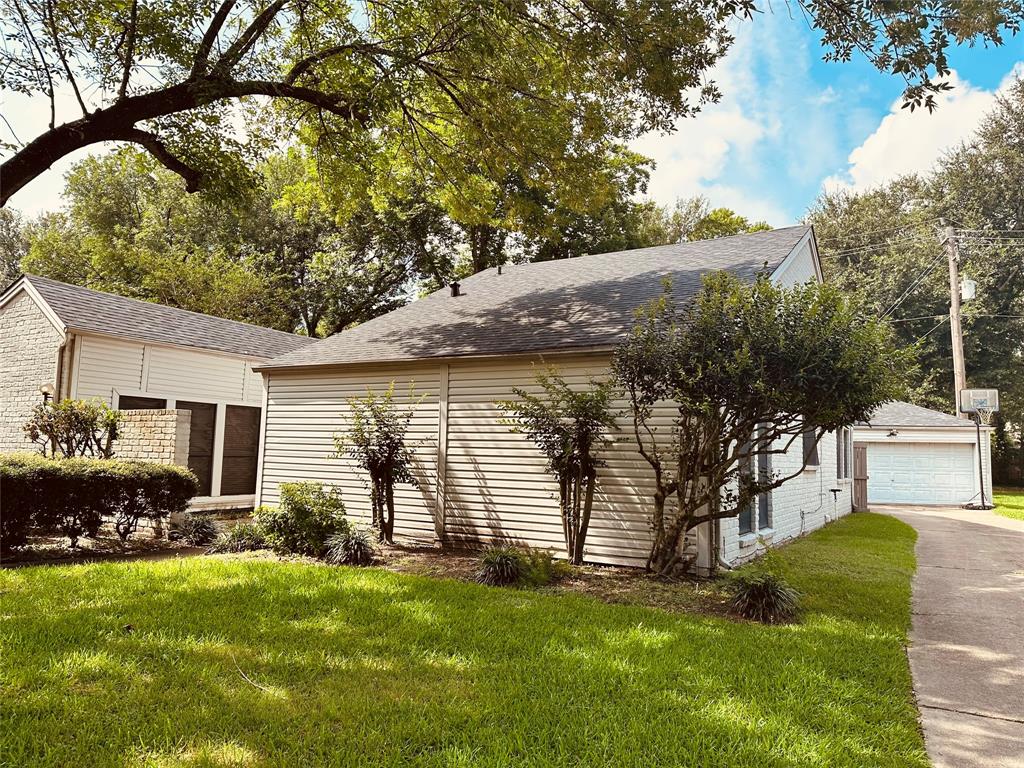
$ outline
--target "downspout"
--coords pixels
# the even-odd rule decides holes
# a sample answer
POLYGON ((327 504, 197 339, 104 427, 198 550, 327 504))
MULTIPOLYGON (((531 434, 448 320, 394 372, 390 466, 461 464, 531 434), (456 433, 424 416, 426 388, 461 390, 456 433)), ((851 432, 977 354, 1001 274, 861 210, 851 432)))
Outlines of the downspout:
POLYGON ((66 334, 57 351, 56 370, 54 383, 55 391, 54 400, 58 402, 65 397, 63 393, 64 385, 64 361, 71 334, 66 334))
POLYGON ((721 520, 716 518, 713 524, 713 541, 712 545, 713 553, 713 561, 717 567, 727 571, 733 570, 733 565, 728 562, 722 557, 721 550, 721 520))

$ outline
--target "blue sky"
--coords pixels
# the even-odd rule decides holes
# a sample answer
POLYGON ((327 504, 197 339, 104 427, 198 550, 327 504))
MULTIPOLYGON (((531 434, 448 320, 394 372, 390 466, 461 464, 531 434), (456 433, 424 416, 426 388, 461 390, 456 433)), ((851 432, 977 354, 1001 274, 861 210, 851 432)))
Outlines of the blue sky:
MULTIPOLYGON (((945 148, 968 138, 993 101, 995 91, 1017 72, 1024 74, 1024 37, 1012 38, 1002 48, 961 48, 950 53, 955 90, 943 99, 937 113, 901 110, 902 80, 878 72, 861 57, 847 63, 823 63, 818 38, 802 18, 790 18, 783 3, 777 13, 756 14, 752 21, 735 21, 736 44, 714 72, 724 98, 695 117, 680 122, 674 134, 644 136, 632 146, 657 161, 648 191, 650 197, 668 205, 678 198, 703 193, 713 205, 726 205, 747 216, 781 227, 799 220, 825 185, 865 189, 902 172, 927 170, 945 148)), ((12 206, 31 214, 60 207, 64 172, 84 151, 64 159, 13 198, 12 206)), ((46 101, 5 94, 3 110, 23 140, 45 129, 49 111, 46 101)), ((66 120, 76 116, 70 93, 60 94, 59 105, 66 120)))
POLYGON ((817 35, 801 18, 791 19, 785 10, 736 24, 736 44, 715 72, 724 98, 694 118, 680 122, 674 135, 642 137, 633 147, 658 161, 648 192, 660 202, 670 203, 677 197, 703 193, 713 205, 724 205, 778 227, 798 221, 825 185, 865 189, 901 172, 927 170, 944 149, 969 137, 983 114, 992 106, 993 93, 1016 72, 1024 73, 1024 36, 1011 39, 1002 48, 961 48, 950 55, 955 91, 944 97, 938 112, 901 110, 902 79, 879 73, 861 57, 847 63, 824 63, 817 35))

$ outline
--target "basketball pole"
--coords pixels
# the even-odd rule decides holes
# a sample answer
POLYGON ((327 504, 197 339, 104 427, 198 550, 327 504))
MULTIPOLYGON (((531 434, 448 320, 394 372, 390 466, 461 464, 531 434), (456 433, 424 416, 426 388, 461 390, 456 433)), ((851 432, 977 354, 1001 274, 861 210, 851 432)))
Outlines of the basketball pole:
POLYGON ((950 322, 954 375, 954 414, 960 418, 967 418, 966 414, 961 413, 959 400, 961 391, 966 389, 966 380, 961 319, 960 315, 961 303, 959 280, 959 250, 953 227, 945 225, 945 220, 941 219, 945 238, 944 244, 948 259, 950 287, 950 322))

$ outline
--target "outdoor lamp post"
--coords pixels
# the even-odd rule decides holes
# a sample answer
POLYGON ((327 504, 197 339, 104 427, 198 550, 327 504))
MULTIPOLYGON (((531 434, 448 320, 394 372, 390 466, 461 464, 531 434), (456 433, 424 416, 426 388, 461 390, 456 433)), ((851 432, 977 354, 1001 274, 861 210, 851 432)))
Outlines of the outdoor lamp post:
POLYGON ((49 402, 54 396, 56 391, 54 385, 50 383, 45 383, 40 386, 38 391, 42 394, 44 403, 49 402))

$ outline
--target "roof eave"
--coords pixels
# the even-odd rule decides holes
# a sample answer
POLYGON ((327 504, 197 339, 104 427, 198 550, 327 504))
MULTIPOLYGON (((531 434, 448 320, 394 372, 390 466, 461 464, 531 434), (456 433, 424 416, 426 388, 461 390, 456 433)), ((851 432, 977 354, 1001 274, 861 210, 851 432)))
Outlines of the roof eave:
POLYGON ((436 363, 530 357, 540 357, 556 355, 579 355, 609 353, 615 350, 616 344, 606 344, 574 347, 557 347, 486 354, 472 353, 461 355, 452 355, 406 358, 398 358, 334 362, 309 363, 290 365, 257 365, 252 367, 255 372, 271 374, 275 372, 302 372, 312 370, 337 369, 365 366, 436 363))

